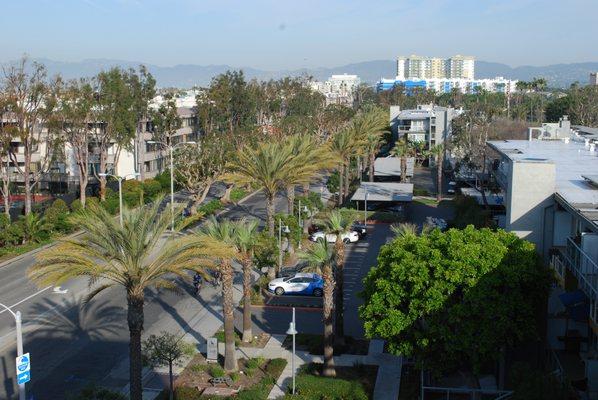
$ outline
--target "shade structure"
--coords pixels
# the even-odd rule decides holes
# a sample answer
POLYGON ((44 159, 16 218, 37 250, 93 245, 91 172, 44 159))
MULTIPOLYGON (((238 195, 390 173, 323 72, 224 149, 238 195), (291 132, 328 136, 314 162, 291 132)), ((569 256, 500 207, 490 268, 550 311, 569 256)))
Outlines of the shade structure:
POLYGON ((367 201, 380 202, 411 202, 413 197, 413 183, 381 182, 362 182, 360 186, 351 198, 352 201, 364 201, 366 193, 367 191, 367 201))

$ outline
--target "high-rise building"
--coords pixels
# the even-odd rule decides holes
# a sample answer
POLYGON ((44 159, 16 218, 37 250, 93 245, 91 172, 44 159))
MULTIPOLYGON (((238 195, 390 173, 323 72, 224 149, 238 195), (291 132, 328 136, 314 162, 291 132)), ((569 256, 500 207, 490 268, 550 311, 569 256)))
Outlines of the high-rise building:
POLYGON ((353 106, 354 96, 355 92, 361 81, 357 75, 340 74, 338 75, 332 75, 327 81, 321 82, 317 81, 309 83, 312 89, 321 93, 326 97, 326 104, 339 104, 349 106, 353 106))
POLYGON ((397 78, 401 80, 414 78, 425 79, 474 79, 474 74, 475 62, 473 57, 457 55, 446 59, 412 55, 408 57, 398 57, 397 62, 397 78))
POLYGON ((594 73, 590 73, 590 85, 594 85, 594 86, 598 85, 598 72, 592 72, 594 73))

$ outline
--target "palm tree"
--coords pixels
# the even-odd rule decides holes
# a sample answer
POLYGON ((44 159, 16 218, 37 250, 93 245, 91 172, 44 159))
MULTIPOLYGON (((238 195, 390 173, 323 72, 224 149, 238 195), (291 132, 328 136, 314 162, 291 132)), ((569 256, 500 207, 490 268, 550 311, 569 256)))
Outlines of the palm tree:
POLYGON ((349 231, 353 221, 338 210, 333 210, 327 214, 326 218, 322 221, 324 225, 324 231, 330 234, 336 235, 336 239, 334 247, 335 263, 336 296, 335 301, 335 338, 340 345, 344 342, 344 281, 344 271, 345 253, 343 237, 349 231))
POLYGON ((348 193, 348 169, 350 157, 356 154, 361 142, 357 141, 357 137, 353 125, 350 125, 334 135, 329 143, 330 149, 338 164, 339 180, 339 193, 338 204, 341 205, 344 201, 345 194, 348 193))
POLYGON ((235 227, 233 223, 229 221, 219 221, 212 215, 209 220, 203 225, 198 235, 199 238, 208 238, 216 242, 224 243, 228 245, 230 249, 229 253, 218 258, 219 264, 219 269, 222 279, 222 288, 221 286, 225 340, 225 354, 224 369, 227 371, 236 371, 238 366, 235 355, 234 316, 233 283, 233 269, 232 262, 238 255, 238 250, 235 245, 234 229, 235 227))
POLYGON ((388 122, 388 113, 379 108, 371 108, 359 116, 354 121, 354 125, 356 132, 360 137, 361 146, 363 146, 362 153, 366 156, 369 170, 369 181, 373 181, 374 177, 374 167, 375 157, 379 150, 383 139, 383 135, 387 132, 388 122))
POLYGON ((295 195, 295 187, 299 185, 307 185, 317 177, 320 172, 332 166, 333 160, 326 146, 319 144, 314 136, 309 134, 299 135, 300 134, 286 137, 282 145, 288 146, 290 151, 293 156, 286 167, 288 171, 286 175, 284 184, 286 188, 288 207, 288 213, 293 215, 293 207, 295 195))
POLYGON ((130 335, 129 353, 130 359, 130 399, 141 400, 142 396, 141 372, 142 368, 141 337, 144 319, 144 289, 151 288, 177 290, 172 275, 188 279, 187 271, 203 271, 203 266, 210 265, 212 257, 222 256, 230 251, 227 246, 213 240, 186 236, 164 241, 163 237, 171 222, 170 213, 159 213, 160 198, 148 208, 140 208, 136 210, 123 209, 123 227, 103 208, 92 204, 74 215, 74 224, 86 233, 79 239, 67 238, 60 241, 58 245, 38 254, 36 263, 29 271, 29 276, 38 283, 46 285, 58 285, 71 279, 86 276, 92 289, 84 301, 88 301, 107 288, 119 286, 125 289, 127 301, 127 319, 130 335))
POLYGON ((401 224, 391 226, 391 230, 395 235, 400 237, 409 236, 417 236, 418 232, 418 227, 416 224, 410 223, 399 223, 401 224))
POLYGON ((258 224, 256 220, 244 220, 244 219, 234 223, 233 235, 234 241, 239 252, 239 260, 243 268, 243 327, 242 342, 250 342, 252 339, 252 325, 251 318, 252 314, 251 307, 251 298, 252 290, 251 286, 252 280, 252 267, 253 251, 256 241, 256 236, 258 224))
POLYGON ((429 155, 435 158, 435 161, 437 169, 436 175, 437 181, 437 200, 439 203, 442 199, 442 168, 444 157, 444 144, 437 144, 431 148, 428 152, 429 155))
POLYGON ((401 168, 401 182, 406 182, 407 178, 407 159, 413 155, 413 149, 409 142, 403 140, 397 142, 391 151, 391 155, 400 158, 401 168))
POLYGON ((278 142, 269 142, 267 143, 260 143, 254 146, 246 146, 237 151, 235 155, 227 165, 229 173, 225 176, 225 180, 237 184, 258 186, 263 190, 266 198, 267 224, 270 234, 274 235, 274 197, 279 190, 283 189, 283 185, 287 178, 289 168, 293 155, 289 146, 284 146, 278 142))
POLYGON ((333 356, 334 350, 333 345, 334 341, 333 320, 333 308, 335 284, 334 282, 333 267, 335 258, 332 248, 328 245, 327 241, 319 241, 306 251, 299 253, 299 258, 307 262, 311 270, 321 275, 324 281, 323 300, 324 343, 324 366, 322 372, 323 376, 334 377, 336 374, 333 356))

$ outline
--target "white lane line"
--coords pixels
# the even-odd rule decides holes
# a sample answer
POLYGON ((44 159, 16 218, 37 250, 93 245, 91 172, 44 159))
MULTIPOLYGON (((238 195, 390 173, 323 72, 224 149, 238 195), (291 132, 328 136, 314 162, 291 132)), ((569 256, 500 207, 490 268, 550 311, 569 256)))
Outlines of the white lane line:
MULTIPOLYGON (((48 286, 43 289, 42 289, 35 293, 29 296, 10 306, 9 307, 9 308, 13 308, 34 297, 42 293, 52 287, 53 286, 48 286)), ((0 311, 0 315, 1 314, 7 311, 5 308, 4 310, 0 311)))

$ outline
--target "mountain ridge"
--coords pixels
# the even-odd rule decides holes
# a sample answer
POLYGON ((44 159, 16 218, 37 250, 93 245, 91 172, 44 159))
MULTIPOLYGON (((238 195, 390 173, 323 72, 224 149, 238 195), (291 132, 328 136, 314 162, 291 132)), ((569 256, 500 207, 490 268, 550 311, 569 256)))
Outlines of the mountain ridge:
MULTIPOLYGON (((35 60, 44 63, 48 70, 49 75, 61 74, 64 78, 69 79, 95 75, 102 70, 115 66, 126 68, 136 67, 142 64, 146 65, 148 69, 155 77, 159 87, 181 87, 204 86, 210 83, 211 78, 228 70, 242 69, 248 79, 256 79, 260 80, 275 79, 287 76, 295 76, 308 75, 317 80, 325 80, 333 74, 356 74, 366 83, 373 84, 381 78, 394 78, 396 69, 396 64, 394 60, 375 60, 351 63, 336 67, 323 67, 276 70, 266 70, 250 67, 235 67, 225 64, 198 65, 194 64, 179 64, 171 66, 161 66, 133 61, 101 58, 65 62, 53 60, 48 58, 36 58, 35 60)), ((509 79, 530 80, 536 77, 543 77, 547 79, 549 86, 564 88, 575 82, 586 84, 589 79, 589 73, 598 71, 598 62, 562 63, 543 66, 525 66, 512 67, 504 63, 480 61, 476 61, 476 78, 493 78, 497 76, 502 76, 509 79)), ((3 65, 10 63, 6 61, 3 65)))

